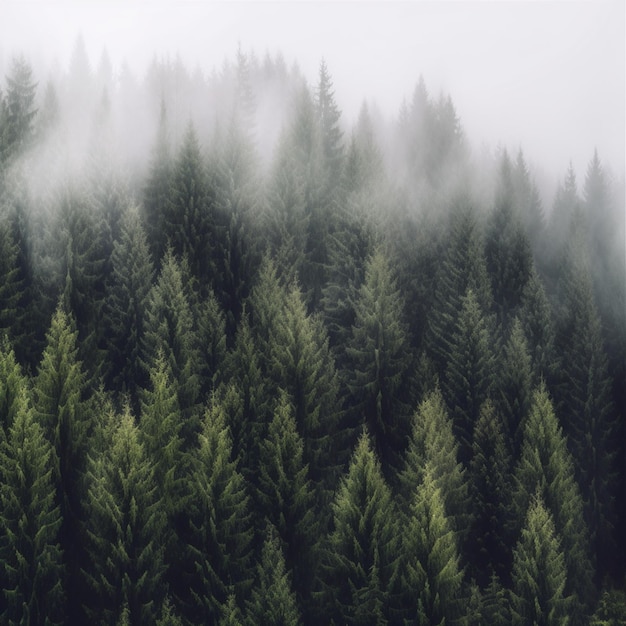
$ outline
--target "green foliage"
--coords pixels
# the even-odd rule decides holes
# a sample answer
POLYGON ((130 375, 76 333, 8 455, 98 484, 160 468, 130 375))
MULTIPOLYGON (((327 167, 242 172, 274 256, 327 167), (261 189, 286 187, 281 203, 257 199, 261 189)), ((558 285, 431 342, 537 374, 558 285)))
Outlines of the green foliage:
POLYGON ((183 417, 182 437, 186 448, 191 445, 198 431, 197 407, 200 391, 200 360, 198 352, 198 339, 194 327, 194 321, 190 305, 185 293, 181 268, 172 251, 168 249, 157 281, 148 296, 143 347, 143 367, 148 374, 161 353, 177 390, 178 400, 183 417))
POLYGON ((292 589, 290 572, 286 565, 278 536, 272 531, 272 527, 268 524, 268 529, 261 553, 261 559, 257 566, 256 580, 253 586, 247 612, 247 623, 251 626, 296 626, 302 623, 295 595, 292 589))
POLYGON ((86 507, 89 512, 87 531, 90 561, 83 572, 93 590, 91 600, 85 608, 91 618, 112 626, 125 613, 129 626, 155 622, 161 606, 156 601, 163 591, 164 563, 164 536, 166 520, 154 475, 153 464, 147 456, 132 414, 127 405, 121 415, 111 415, 110 440, 106 448, 90 458, 86 507))
POLYGON ((539 495, 531 500, 524 527, 514 552, 513 575, 513 587, 511 595, 512 613, 512 623, 521 625, 532 624, 544 624, 548 626, 564 626, 569 624, 569 604, 572 598, 568 597, 566 588, 567 570, 564 555, 552 516, 539 495))
POLYGON ((444 395, 452 416, 455 432, 460 444, 459 458, 467 465, 471 457, 471 443, 474 426, 478 420, 481 406, 490 395, 493 386, 494 372, 494 360, 488 322, 475 293, 470 289, 462 299, 461 308, 454 326, 449 344, 450 350, 443 386, 444 395))
POLYGON ((454 530, 460 533, 465 533, 468 525, 469 499, 467 475, 466 470, 458 460, 458 444, 453 434, 452 424, 440 391, 437 387, 423 399, 413 417, 412 431, 405 457, 405 465, 399 476, 402 496, 408 511, 424 478, 427 467, 435 484, 440 490, 440 494, 443 499, 446 513, 454 530))
POLYGON ((185 600, 185 617, 192 621, 216 622, 230 594, 235 593, 239 600, 249 586, 251 577, 250 560, 251 542, 253 535, 244 480, 231 459, 232 445, 223 409, 217 397, 213 396, 205 413, 197 448, 191 452, 192 460, 192 472, 188 482, 189 522, 189 534, 186 538, 187 548, 187 562, 192 568, 186 581, 190 595, 185 600))
POLYGON ((384 253, 379 249, 369 260, 366 266, 365 280, 360 289, 355 304, 355 321, 346 351, 349 361, 348 387, 350 392, 354 427, 358 427, 360 421, 366 425, 374 438, 376 449, 384 465, 398 464, 397 453, 405 447, 410 428, 409 423, 411 397, 409 383, 411 360, 407 347, 408 333, 403 317, 403 302, 396 285, 390 265, 384 253))
POLYGON ((335 622, 351 624, 383 624, 388 621, 393 601, 391 593, 395 586, 398 569, 399 548, 393 501, 368 436, 364 432, 359 439, 347 473, 342 480, 332 506, 333 513, 332 528, 322 556, 323 606, 335 622))
POLYGON ((409 607, 407 612, 409 623, 421 625, 442 625, 453 622, 459 616, 460 608, 459 603, 463 573, 460 562, 455 532, 446 515, 443 496, 432 475, 430 467, 427 463, 422 481, 414 495, 407 524, 404 529, 402 548, 404 565, 402 587, 406 596, 405 605, 409 607))
POLYGON ((605 590, 601 595, 596 609, 589 622, 590 626, 623 626, 626 622, 626 593, 621 590, 615 590, 605 590))
POLYGON ((500 579, 505 579, 510 568, 510 542, 512 526, 511 479, 511 460, 504 437, 501 417, 491 401, 487 401, 482 406, 479 419, 475 426, 472 445, 472 458, 470 464, 470 488, 473 513, 470 534, 471 540, 471 567, 479 584, 486 587, 493 571, 500 579))
POLYGON ((21 401, 7 427, 7 439, 0 438, 0 591, 0 618, 3 624, 62 624, 64 615, 64 568, 59 537, 62 522, 61 513, 55 497, 55 475, 56 457, 54 448, 45 437, 30 407, 21 401))
POLYGON ((537 491, 554 521, 556 532, 561 538, 567 572, 566 595, 576 594, 572 606, 572 614, 579 620, 593 593, 593 568, 590 559, 589 537, 583 514, 583 503, 579 488, 575 480, 573 460, 567 448, 566 440, 558 423, 546 388, 542 385, 534 394, 530 413, 525 427, 521 455, 514 474, 514 496, 517 519, 519 523, 537 491))
POLYGON ((0 433, 6 434, 12 426, 19 412, 27 410, 30 404, 29 384, 20 367, 16 361, 15 354, 5 336, 0 341, 0 433))
POLYGON ((144 333, 145 319, 145 312, 154 272, 146 238, 141 225, 138 212, 135 207, 128 207, 122 219, 120 240, 115 242, 112 254, 112 274, 105 304, 105 320, 110 368, 110 379, 117 390, 130 393, 132 398, 136 398, 137 389, 145 386, 144 371, 141 365, 141 350, 144 333))
POLYGON ((296 429, 294 410, 287 394, 282 391, 266 436, 268 437, 260 442, 259 493, 260 511, 276 530, 276 534, 284 547, 286 566, 293 574, 295 588, 305 595, 310 592, 314 570, 313 547, 312 542, 318 534, 316 519, 314 515, 315 497, 308 475, 308 467, 303 460, 303 441, 296 429))

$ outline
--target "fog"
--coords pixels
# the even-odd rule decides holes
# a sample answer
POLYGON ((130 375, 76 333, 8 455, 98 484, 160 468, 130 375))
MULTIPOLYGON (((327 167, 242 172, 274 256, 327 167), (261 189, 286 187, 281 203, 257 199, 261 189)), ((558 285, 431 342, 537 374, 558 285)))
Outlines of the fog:
POLYGON ((409 99, 421 74, 434 98, 442 91, 451 96, 465 133, 476 151, 504 146, 514 155, 521 147, 539 184, 549 193, 557 179, 562 179, 570 161, 581 178, 595 149, 618 181, 624 177, 625 82, 624 5, 623 1, 547 2, 231 2, 12 2, 0 1, 0 71, 6 75, 11 55, 20 52, 28 57, 42 86, 51 74, 68 66, 77 35, 81 34, 94 70, 106 49, 117 79, 125 63, 140 81, 153 57, 180 57, 191 72, 197 68, 207 75, 220 68, 225 58, 234 56, 238 46, 259 56, 281 52, 289 66, 296 62, 305 77, 314 85, 321 57, 325 58, 333 78, 337 102, 342 110, 345 125, 355 121, 363 99, 376 104, 387 118, 394 119, 404 98, 409 99))

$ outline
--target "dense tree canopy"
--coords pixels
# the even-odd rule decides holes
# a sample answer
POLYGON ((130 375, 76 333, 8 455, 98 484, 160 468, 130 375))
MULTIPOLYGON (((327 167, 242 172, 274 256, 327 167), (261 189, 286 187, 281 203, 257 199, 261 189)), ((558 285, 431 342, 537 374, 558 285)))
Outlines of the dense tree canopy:
POLYGON ((473 151, 450 94, 432 95, 421 77, 393 121, 368 100, 353 119, 340 101, 330 65, 322 60, 312 82, 281 56, 240 50, 211 75, 185 67, 181 58, 155 58, 145 77, 135 76, 127 63, 116 69, 106 53, 92 66, 84 40, 77 40, 68 68, 42 76, 25 56, 7 57, 0 83, 0 621, 4 624, 232 624, 609 624, 626 620, 623 581, 626 570, 626 290, 623 179, 595 152, 581 181, 570 164, 552 199, 542 193, 550 186, 521 150, 473 151))

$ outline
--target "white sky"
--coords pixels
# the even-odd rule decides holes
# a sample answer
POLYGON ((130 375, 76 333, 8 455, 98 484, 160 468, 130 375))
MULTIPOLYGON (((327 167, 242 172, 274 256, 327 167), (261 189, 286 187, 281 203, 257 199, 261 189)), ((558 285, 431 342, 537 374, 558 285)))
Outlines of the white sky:
POLYGON ((296 60, 306 76, 314 82, 320 59, 325 58, 334 81, 337 102, 347 115, 354 116, 363 98, 374 100, 386 115, 396 115, 403 97, 410 98, 420 73, 434 96, 442 89, 449 92, 473 146, 505 144, 514 154, 521 145, 529 161, 561 179, 571 158, 581 183, 595 146, 602 160, 611 166, 618 180, 623 177, 625 134, 625 0, 550 1, 538 0, 515 1, 363 2, 224 2, 127 0, 123 2, 0 0, 0 62, 14 52, 26 52, 37 66, 57 62, 65 68, 78 33, 82 33, 93 65, 97 64, 105 46, 116 68, 124 58, 140 76, 153 54, 180 54, 187 64, 209 70, 220 65, 225 56, 233 57, 239 41, 245 51, 254 49, 261 58, 266 51, 282 51, 288 64, 296 60))

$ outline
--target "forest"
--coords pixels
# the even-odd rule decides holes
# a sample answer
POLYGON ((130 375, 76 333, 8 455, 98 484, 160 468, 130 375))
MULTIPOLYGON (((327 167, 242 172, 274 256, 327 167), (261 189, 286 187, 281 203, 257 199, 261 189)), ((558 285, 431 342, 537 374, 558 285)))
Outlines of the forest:
POLYGON ((605 625, 626 623, 626 268, 624 258, 624 177, 594 152, 584 173, 565 165, 553 198, 542 194, 521 148, 482 152, 469 144, 450 94, 433 95, 419 74, 393 120, 365 101, 355 122, 347 122, 334 92, 332 70, 322 59, 313 85, 280 54, 260 56, 241 49, 211 74, 186 67, 180 58, 156 57, 143 77, 113 66, 106 52, 93 67, 80 37, 67 68, 37 76, 28 58, 16 52, 0 80, 0 618, 2 624, 200 625, 385 624, 451 625, 605 625))

